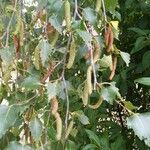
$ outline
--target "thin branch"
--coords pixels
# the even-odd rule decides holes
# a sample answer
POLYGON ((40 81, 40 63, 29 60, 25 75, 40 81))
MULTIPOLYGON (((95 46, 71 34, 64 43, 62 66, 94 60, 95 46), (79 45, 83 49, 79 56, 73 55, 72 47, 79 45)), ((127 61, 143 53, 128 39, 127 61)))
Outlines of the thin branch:
POLYGON ((67 129, 68 125, 69 111, 69 98, 67 86, 65 78, 63 76, 63 82, 66 96, 66 109, 65 122, 65 129, 67 129))
POLYGON ((74 18, 73 16, 74 20, 76 20, 76 16, 78 16, 82 21, 82 16, 79 14, 78 9, 78 2, 79 1, 75 0, 75 5, 74 18))
POLYGON ((94 80, 94 88, 92 89, 96 90, 97 81, 96 72, 94 59, 93 54, 93 48, 91 44, 89 47, 90 48, 91 60, 91 64, 93 72, 94 80))
MULTIPOLYGON (((105 6, 104 0, 101 0, 102 2, 103 13, 104 17, 105 23, 106 24, 107 21, 106 11, 105 6)), ((105 27, 107 26, 105 24, 105 27)))

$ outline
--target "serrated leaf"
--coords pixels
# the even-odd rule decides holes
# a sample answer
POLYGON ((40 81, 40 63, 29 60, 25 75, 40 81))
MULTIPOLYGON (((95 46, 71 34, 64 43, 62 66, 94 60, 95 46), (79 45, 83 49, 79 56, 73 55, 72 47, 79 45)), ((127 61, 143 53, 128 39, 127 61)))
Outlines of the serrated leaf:
POLYGON ((34 118, 30 121, 29 126, 31 133, 32 136, 35 141, 41 140, 40 139, 40 138, 42 134, 42 124, 39 118, 36 117, 34 118))
POLYGON ((49 21, 54 28, 61 34, 62 34, 62 26, 57 16, 54 15, 50 17, 49 20, 49 21))
POLYGON ((23 145, 16 141, 11 142, 8 146, 7 149, 8 150, 35 150, 28 145, 23 145))
POLYGON ((104 55, 100 60, 99 62, 101 67, 105 67, 105 68, 109 67, 111 71, 112 69, 112 55, 108 55, 108 56, 104 54, 104 55))
POLYGON ((90 42, 91 44, 92 38, 92 37, 90 33, 86 31, 78 30, 77 31, 78 35, 80 36, 87 46, 89 46, 90 42))
POLYGON ((96 17, 97 19, 96 14, 96 12, 92 9, 88 7, 89 8, 84 8, 83 11, 83 15, 86 20, 93 24, 96 22, 96 17))
POLYGON ((90 124, 89 119, 88 117, 83 114, 79 116, 79 118, 80 122, 84 125, 90 124))
POLYGON ((24 80, 21 85, 21 86, 31 90, 36 89, 41 85, 40 81, 37 77, 32 75, 33 76, 30 76, 24 79, 24 80))
POLYGON ((99 146, 100 148, 100 143, 101 143, 99 138, 93 131, 89 130, 85 129, 87 130, 85 130, 88 135, 89 139, 99 146))
POLYGON ((133 81, 144 85, 150 86, 150 77, 144 77, 140 78, 133 81))
POLYGON ((14 54, 14 49, 11 47, 5 47, 7 48, 0 49, 0 56, 3 61, 7 63, 9 63, 13 60, 14 54))
POLYGON ((80 110, 78 111, 73 112, 73 115, 78 118, 80 122, 84 125, 90 124, 89 119, 84 113, 84 112, 80 110))
POLYGON ((120 54, 122 58, 125 62, 128 68, 130 61, 130 55, 131 54, 120 51, 120 54))
POLYGON ((128 127, 133 129, 135 133, 139 138, 140 140, 144 140, 146 145, 148 145, 150 147, 150 123, 149 124, 150 120, 150 113, 140 113, 142 114, 138 114, 132 115, 133 116, 127 118, 127 123, 128 127))
POLYGON ((2 138, 2 137, 10 127, 14 125, 15 122, 18 117, 18 115, 20 108, 18 106, 14 105, 8 106, 4 105, 0 105, 0 138, 2 138))
POLYGON ((102 98, 108 102, 108 103, 113 104, 113 103, 117 96, 118 98, 120 96, 119 91, 120 90, 116 87, 114 86, 116 85, 111 84, 113 85, 111 85, 107 87, 103 87, 101 90, 101 96, 104 97, 102 98))
POLYGON ((47 40, 43 39, 42 39, 39 44, 39 48, 41 49, 40 54, 42 64, 44 67, 47 61, 48 63, 49 55, 50 55, 52 51, 52 47, 51 46, 48 42, 47 40))
POLYGON ((50 100, 57 95, 58 82, 54 82, 54 83, 49 82, 47 86, 47 92, 49 100, 50 100))

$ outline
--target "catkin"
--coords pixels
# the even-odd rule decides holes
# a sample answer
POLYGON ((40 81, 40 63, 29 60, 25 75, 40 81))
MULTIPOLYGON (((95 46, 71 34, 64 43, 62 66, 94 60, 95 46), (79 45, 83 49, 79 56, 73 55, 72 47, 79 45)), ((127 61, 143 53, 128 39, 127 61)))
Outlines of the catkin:
POLYGON ((96 0, 96 6, 95 11, 98 12, 100 11, 101 7, 101 0, 96 0))
POLYGON ((58 101, 56 97, 55 97, 51 99, 51 110, 52 114, 55 114, 58 110, 58 101))
POLYGON ((69 57, 67 65, 67 68, 70 69, 73 65, 75 59, 76 53, 76 44, 74 38, 72 38, 72 39, 69 50, 69 57))
POLYGON ((23 46, 24 34, 24 24, 22 19, 21 18, 20 29, 20 46, 23 46))
POLYGON ((40 50, 38 46, 37 45, 34 51, 34 64, 36 69, 39 70, 40 68, 40 50))
POLYGON ((94 42, 94 49, 95 47, 93 59, 94 63, 97 62, 98 59, 100 59, 101 52, 100 49, 100 44, 99 43, 95 38, 93 42, 94 42))
POLYGON ((116 69, 117 65, 117 57, 116 55, 113 59, 113 65, 111 73, 109 77, 109 80, 112 80, 115 74, 116 69))
POLYGON ((72 122, 71 120, 66 131, 65 135, 65 139, 67 139, 73 127, 74 123, 73 119, 72 122))
POLYGON ((66 26, 67 32, 70 32, 71 28, 71 17, 70 6, 70 2, 67 0, 65 0, 64 5, 65 12, 65 16, 66 26))
POLYGON ((13 69, 13 65, 11 64, 10 63, 7 67, 7 68, 4 73, 3 80, 5 84, 8 84, 8 82, 11 76, 11 72, 13 69))
POLYGON ((56 135, 56 139, 59 140, 61 139, 62 131, 62 121, 58 112, 54 113, 56 114, 53 114, 56 120, 56 131, 57 131, 56 135))
POLYGON ((100 97, 96 104, 92 105, 89 104, 88 107, 92 109, 96 109, 99 108, 103 101, 102 97, 100 97))
POLYGON ((88 88, 87 82, 86 80, 84 87, 82 97, 82 101, 84 106, 87 106, 88 102, 88 98, 89 96, 88 91, 89 93, 88 88))
POLYGON ((92 78, 92 66, 89 66, 87 70, 87 80, 86 78, 88 92, 89 96, 91 94, 93 89, 92 84, 92 80, 91 82, 92 78))

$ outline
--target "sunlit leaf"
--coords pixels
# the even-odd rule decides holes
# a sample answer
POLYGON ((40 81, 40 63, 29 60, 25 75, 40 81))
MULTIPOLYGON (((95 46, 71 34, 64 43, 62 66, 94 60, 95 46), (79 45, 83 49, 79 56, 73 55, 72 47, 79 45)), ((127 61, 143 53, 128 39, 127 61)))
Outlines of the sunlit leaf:
POLYGON ((120 51, 120 54, 122 58, 125 62, 128 68, 130 61, 130 55, 131 54, 120 51))
POLYGON ((42 124, 39 118, 35 117, 34 119, 33 117, 29 124, 29 129, 30 127, 31 134, 34 140, 38 141, 38 139, 39 141, 42 134, 42 124))
POLYGON ((112 21, 110 22, 115 29, 115 30, 119 30, 118 29, 119 22, 117 21, 112 21))
POLYGON ((92 9, 88 7, 89 8, 84 8, 83 11, 83 15, 87 21, 88 20, 90 23, 94 24, 96 20, 96 12, 92 9))
POLYGON ((11 126, 13 126, 17 118, 18 118, 18 114, 20 109, 19 107, 15 105, 9 106, 4 105, 0 105, 0 113, 1 111, 0 116, 0 123, 1 121, 0 126, 0 138, 2 138, 2 137, 11 126))
POLYGON ((101 95, 103 99, 107 101, 108 103, 113 104, 114 100, 118 97, 120 97, 119 90, 113 83, 112 85, 111 85, 107 87, 102 87, 101 91, 101 95))
POLYGON ((144 85, 150 86, 150 77, 144 77, 140 78, 133 81, 144 85))
POLYGON ((128 127, 133 129, 135 133, 140 139, 140 140, 144 140, 146 145, 148 145, 150 147, 150 123, 149 124, 150 120, 150 113, 140 113, 142 114, 137 114, 130 116, 132 117, 127 118, 127 123, 128 127))
POLYGON ((11 142, 8 146, 7 149, 8 150, 35 150, 33 148, 28 145, 23 145, 16 141, 11 142))

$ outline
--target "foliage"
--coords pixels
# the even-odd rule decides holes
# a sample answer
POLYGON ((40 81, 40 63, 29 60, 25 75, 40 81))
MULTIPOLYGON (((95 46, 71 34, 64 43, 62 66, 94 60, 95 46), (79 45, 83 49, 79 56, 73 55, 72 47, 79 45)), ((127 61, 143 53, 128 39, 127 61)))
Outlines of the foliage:
POLYGON ((17 0, 9 1, 0 0, 0 66, 1 70, 0 91, 0 149, 6 149, 10 150, 17 149, 29 150, 36 149, 40 149, 45 150, 54 149, 77 150, 75 149, 92 150, 100 149, 109 150, 129 150, 136 149, 147 150, 150 145, 149 120, 150 116, 149 98, 150 74, 150 53, 149 49, 150 45, 150 33, 148 21, 149 11, 150 4, 148 0, 87 0, 44 0, 33 0, 30 5, 26 0, 22 1, 17 0))

